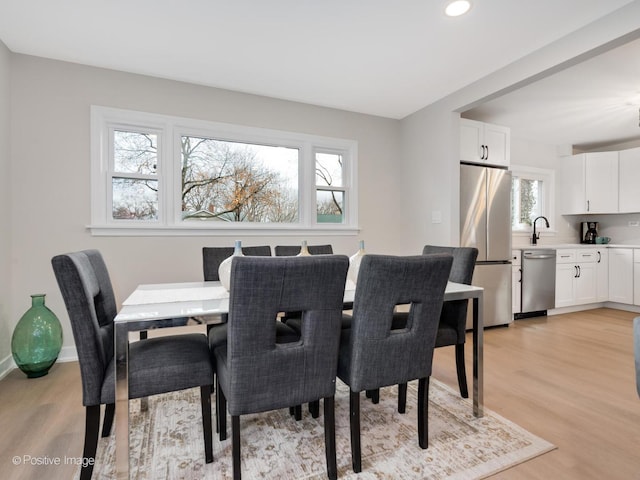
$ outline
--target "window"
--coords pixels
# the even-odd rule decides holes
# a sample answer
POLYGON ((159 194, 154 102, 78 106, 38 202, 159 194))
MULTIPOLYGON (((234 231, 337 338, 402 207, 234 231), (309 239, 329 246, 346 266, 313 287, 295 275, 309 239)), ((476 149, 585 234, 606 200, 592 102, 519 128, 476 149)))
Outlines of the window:
POLYGON ((512 213, 511 218, 513 231, 530 232, 535 217, 542 216, 553 218, 553 205, 554 173, 550 170, 527 167, 512 166, 512 213))
POLYGON ((251 232, 263 234, 273 231, 294 233, 304 230, 354 233, 357 228, 356 181, 357 142, 353 141, 231 125, 98 107, 92 107, 92 233, 100 235, 123 234, 137 235, 196 234, 251 232))

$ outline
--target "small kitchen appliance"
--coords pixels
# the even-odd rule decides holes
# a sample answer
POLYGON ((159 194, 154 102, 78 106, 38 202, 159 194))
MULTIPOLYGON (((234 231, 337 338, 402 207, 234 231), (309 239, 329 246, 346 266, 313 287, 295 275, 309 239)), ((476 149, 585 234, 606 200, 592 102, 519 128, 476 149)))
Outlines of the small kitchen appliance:
POLYGON ((598 222, 580 222, 580 242, 584 244, 595 244, 598 236, 597 227, 598 229, 598 222))

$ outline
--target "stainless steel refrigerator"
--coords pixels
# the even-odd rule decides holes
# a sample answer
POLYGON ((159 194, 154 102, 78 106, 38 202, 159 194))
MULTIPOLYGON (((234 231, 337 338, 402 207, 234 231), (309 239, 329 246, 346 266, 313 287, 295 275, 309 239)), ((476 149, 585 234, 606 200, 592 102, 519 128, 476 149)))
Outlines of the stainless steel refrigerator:
MULTIPOLYGON (((484 325, 488 326, 509 324, 513 322, 511 292, 511 173, 506 169, 467 164, 460 164, 460 245, 477 247, 479 251, 472 284, 484 287, 484 325)), ((472 328, 468 319, 467 328, 472 328)))

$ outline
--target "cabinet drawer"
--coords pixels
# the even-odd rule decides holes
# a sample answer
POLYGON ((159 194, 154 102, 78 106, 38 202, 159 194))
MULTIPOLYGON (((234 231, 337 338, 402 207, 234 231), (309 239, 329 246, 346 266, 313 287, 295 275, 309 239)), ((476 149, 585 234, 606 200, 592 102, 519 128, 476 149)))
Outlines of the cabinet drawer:
POLYGON ((598 253, 596 249, 580 249, 576 251, 576 261, 579 263, 595 263, 598 258, 598 253))
POLYGON ((574 250, 560 249, 556 251, 556 264, 569 263, 576 263, 576 251, 574 250))

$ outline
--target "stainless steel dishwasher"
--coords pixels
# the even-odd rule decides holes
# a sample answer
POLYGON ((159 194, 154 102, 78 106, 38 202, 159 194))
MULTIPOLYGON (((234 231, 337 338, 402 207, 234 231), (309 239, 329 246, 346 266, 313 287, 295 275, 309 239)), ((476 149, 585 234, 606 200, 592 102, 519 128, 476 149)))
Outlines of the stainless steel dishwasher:
POLYGON ((517 318, 523 318, 540 315, 546 315, 546 311, 555 307, 556 252, 554 249, 531 249, 522 251, 522 267, 521 298, 522 305, 521 312, 517 318))

